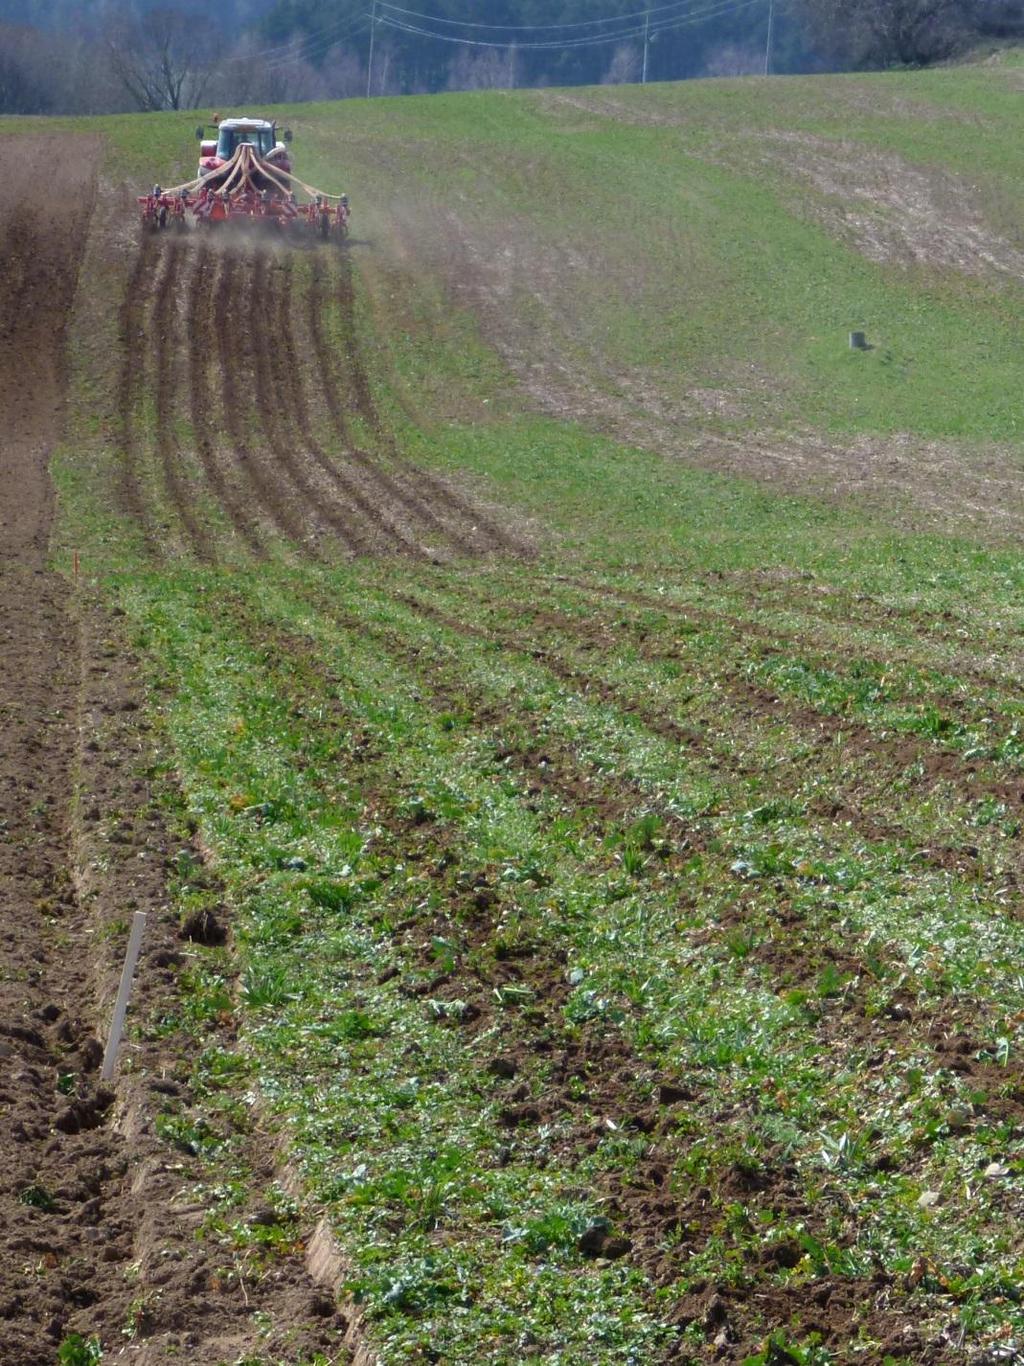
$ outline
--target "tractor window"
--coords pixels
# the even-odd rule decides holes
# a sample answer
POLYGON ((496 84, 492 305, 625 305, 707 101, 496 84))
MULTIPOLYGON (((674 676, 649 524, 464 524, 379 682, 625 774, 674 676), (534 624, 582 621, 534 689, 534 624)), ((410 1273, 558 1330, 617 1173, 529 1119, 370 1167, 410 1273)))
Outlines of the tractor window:
POLYGON ((274 129, 228 129, 221 127, 219 135, 217 156, 225 160, 232 156, 239 143, 251 143, 256 149, 259 156, 264 157, 274 150, 275 142, 274 129))

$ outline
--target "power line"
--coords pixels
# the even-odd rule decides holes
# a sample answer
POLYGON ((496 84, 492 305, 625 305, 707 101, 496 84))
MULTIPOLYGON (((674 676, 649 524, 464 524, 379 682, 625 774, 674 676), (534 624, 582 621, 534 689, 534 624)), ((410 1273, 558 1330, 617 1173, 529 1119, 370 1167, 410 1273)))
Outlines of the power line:
POLYGON ((296 49, 324 41, 340 41, 365 28, 366 16, 362 14, 355 15, 351 13, 327 25, 317 33, 310 34, 298 39, 292 38, 245 54, 246 58, 262 60, 267 58, 275 61, 279 55, 283 60, 291 60, 296 49))
POLYGON ((266 60, 261 52, 243 54, 241 58, 233 58, 228 60, 259 60, 264 70, 273 71, 289 65, 296 60, 306 60, 326 52, 334 44, 350 39, 365 31, 367 27, 366 17, 361 14, 356 24, 346 29, 327 29, 273 49, 278 54, 266 60))
POLYGON ((454 27, 501 32, 512 31, 533 32, 591 28, 612 23, 620 23, 671 10, 677 10, 690 0, 673 0, 669 3, 626 14, 588 20, 551 24, 518 25, 512 24, 490 24, 470 21, 454 20, 401 7, 386 0, 380 0, 380 8, 434 23, 454 27))
MULTIPOLYGON (((520 50, 570 50, 607 44, 644 36, 645 25, 629 30, 583 38, 515 43, 520 50)), ((650 34, 650 41, 662 33, 763 4, 765 0, 720 0, 704 11, 693 11, 682 17, 663 22, 650 34)), ((506 49, 511 42, 464 38, 435 32, 393 19, 385 14, 378 14, 376 22, 401 32, 461 46, 506 49)))

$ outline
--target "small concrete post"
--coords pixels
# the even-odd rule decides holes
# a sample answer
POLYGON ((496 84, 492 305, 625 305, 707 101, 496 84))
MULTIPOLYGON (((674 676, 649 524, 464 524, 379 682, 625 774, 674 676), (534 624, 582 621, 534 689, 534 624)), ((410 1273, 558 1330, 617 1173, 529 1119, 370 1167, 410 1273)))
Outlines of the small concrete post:
POLYGON ((850 349, 857 350, 867 350, 867 345, 866 334, 862 331, 852 331, 849 335, 849 343, 850 349))
POLYGON ((126 1015, 136 964, 138 959, 147 916, 145 912, 136 911, 133 918, 126 954, 101 1071, 101 1080, 108 1081, 112 1079, 126 1015))

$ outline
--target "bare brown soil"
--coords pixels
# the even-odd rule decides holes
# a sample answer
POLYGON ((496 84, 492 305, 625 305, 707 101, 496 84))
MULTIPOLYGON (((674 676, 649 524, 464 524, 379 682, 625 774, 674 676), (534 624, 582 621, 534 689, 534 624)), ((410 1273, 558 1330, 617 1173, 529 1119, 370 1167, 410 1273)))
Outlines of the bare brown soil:
POLYGON ((808 134, 773 132, 760 143, 760 158, 775 177, 790 177, 811 186, 820 195, 813 213, 825 227, 871 260, 887 265, 916 266, 979 276, 993 275, 1018 280, 1024 268, 1024 252, 992 230, 980 210, 979 186, 938 168, 915 166, 896 154, 808 134))
POLYGON ((211 493, 226 515, 233 529, 245 544, 250 554, 257 559, 265 558, 265 546, 246 501, 236 484, 230 481, 220 462, 212 416, 213 400, 210 373, 212 358, 207 348, 213 328, 213 304, 214 261, 209 249, 200 252, 188 291, 187 317, 189 390, 189 411, 196 448, 211 493))
MULTIPOLYGON (((44 191, 25 184, 21 198, 0 212, 0 406, 5 426, 0 462, 4 493, 0 523, 0 620, 3 624, 3 667, 0 671, 0 889, 4 973, 0 977, 0 1132, 0 1312, 5 1366, 45 1366, 69 1334, 98 1335, 109 1352, 129 1350, 140 1364, 182 1359, 210 1366, 257 1349, 308 1355, 329 1346, 336 1361, 346 1324, 306 1275, 300 1239, 269 1275, 246 1278, 230 1251, 194 1236, 205 1210, 187 1199, 188 1185, 201 1174, 194 1154, 176 1150, 155 1133, 160 1111, 192 1114, 189 1047, 178 1034, 149 1027, 176 1009, 176 969, 193 950, 167 903, 167 875, 177 849, 193 847, 191 833, 175 812, 175 794, 157 780, 142 691, 117 621, 103 615, 86 590, 47 566, 53 497, 46 466, 61 425, 65 375, 65 338, 93 203, 99 147, 86 139, 9 137, 0 151, 0 179, 17 184, 19 167, 45 160, 50 174, 44 191), (129 916, 137 908, 150 916, 131 1016, 142 1037, 129 1036, 114 1085, 98 1082, 102 1045, 129 916), (70 209, 62 217, 51 214, 54 194, 70 209)), ((139 378, 137 350, 126 344, 121 386, 126 455, 120 485, 127 506, 143 512, 132 409, 139 378)), ((276 1178, 266 1141, 255 1133, 235 1136, 253 1168, 255 1201, 276 1178)), ((170 260, 157 288, 158 307, 168 311, 178 262, 170 260)), ((156 373, 169 391, 176 368, 157 341, 156 373)), ((139 323, 132 299, 121 318, 128 340, 139 323)), ((230 1021, 210 1044, 231 1048, 230 1021)), ((168 474, 178 478, 173 449, 167 449, 168 474)))

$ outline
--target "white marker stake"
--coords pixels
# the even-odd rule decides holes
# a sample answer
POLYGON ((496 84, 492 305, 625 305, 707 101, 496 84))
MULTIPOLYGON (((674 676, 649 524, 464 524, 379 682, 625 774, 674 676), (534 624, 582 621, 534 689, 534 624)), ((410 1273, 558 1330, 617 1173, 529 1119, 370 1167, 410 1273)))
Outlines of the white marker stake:
POLYGON ((102 1065, 101 1077, 105 1082, 112 1079, 128 1006, 135 969, 139 955, 146 921, 146 912, 137 911, 134 915, 118 992, 114 1008, 110 1031, 102 1065))

